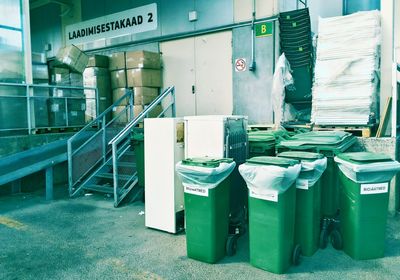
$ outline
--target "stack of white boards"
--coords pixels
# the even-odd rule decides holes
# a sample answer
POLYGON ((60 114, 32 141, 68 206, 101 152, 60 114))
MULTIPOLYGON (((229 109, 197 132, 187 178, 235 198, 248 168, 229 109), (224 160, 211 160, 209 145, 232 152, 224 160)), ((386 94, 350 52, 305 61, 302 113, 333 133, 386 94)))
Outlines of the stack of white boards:
POLYGON ((379 94, 379 71, 380 49, 380 13, 376 11, 366 11, 344 16, 319 19, 318 40, 314 82, 313 87, 312 121, 317 125, 368 125, 376 116, 377 102, 379 94))

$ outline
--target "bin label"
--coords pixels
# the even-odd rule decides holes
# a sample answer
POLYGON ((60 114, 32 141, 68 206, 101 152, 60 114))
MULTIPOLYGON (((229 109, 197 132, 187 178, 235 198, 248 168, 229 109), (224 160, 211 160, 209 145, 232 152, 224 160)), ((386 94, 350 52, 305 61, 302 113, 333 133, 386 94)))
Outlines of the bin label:
POLYGON ((306 179, 297 179, 296 184, 296 188, 299 189, 308 190, 309 188, 308 180, 306 179))
POLYGON ((251 197, 255 198, 269 201, 278 202, 278 192, 276 191, 269 191, 262 194, 255 193, 254 191, 250 190, 249 195, 251 197))
POLYGON ((361 184, 361 194, 364 195, 372 194, 387 193, 389 188, 389 183, 377 183, 373 184, 361 184))
POLYGON ((188 185, 184 186, 184 192, 187 193, 195 195, 208 197, 208 190, 209 189, 195 186, 186 186, 188 185))

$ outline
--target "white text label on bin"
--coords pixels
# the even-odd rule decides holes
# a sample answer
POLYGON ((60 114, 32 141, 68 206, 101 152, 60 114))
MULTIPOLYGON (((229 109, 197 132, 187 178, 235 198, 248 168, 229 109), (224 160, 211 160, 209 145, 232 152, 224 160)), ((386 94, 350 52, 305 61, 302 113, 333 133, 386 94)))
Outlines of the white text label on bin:
POLYGON ((387 193, 389 188, 389 183, 376 183, 372 184, 361 184, 361 194, 364 195, 372 194, 387 193))
POLYGON ((265 200, 269 201, 278 202, 278 193, 279 192, 275 191, 266 192, 262 194, 258 194, 251 190, 250 191, 250 197, 256 198, 258 199, 265 200))
POLYGON ((184 192, 187 193, 195 195, 208 197, 208 189, 206 188, 191 186, 184 186, 184 192))
POLYGON ((308 190, 309 188, 308 180, 304 179, 297 179, 296 184, 296 188, 299 189, 308 190))

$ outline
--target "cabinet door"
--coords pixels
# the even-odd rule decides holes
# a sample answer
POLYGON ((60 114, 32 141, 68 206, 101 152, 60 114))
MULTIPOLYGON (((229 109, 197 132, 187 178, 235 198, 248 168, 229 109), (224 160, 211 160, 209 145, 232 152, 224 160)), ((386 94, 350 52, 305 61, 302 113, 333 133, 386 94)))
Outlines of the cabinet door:
POLYGON ((232 94, 232 31, 227 31, 195 37, 195 60, 196 72, 195 76, 196 82, 196 115, 228 115, 232 114, 233 107, 232 94))
POLYGON ((192 88, 195 84, 194 44, 194 38, 188 38, 165 42, 160 44, 160 49, 162 53, 163 65, 163 82, 164 88, 171 86, 175 86, 176 106, 176 116, 178 117, 195 115, 195 94, 192 93, 192 88))

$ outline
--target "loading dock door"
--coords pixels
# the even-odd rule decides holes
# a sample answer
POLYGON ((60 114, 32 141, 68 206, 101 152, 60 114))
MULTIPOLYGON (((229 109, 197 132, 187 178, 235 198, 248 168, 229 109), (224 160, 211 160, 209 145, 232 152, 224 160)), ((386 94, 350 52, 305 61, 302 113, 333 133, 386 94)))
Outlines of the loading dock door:
POLYGON ((176 89, 176 110, 177 116, 201 115, 216 114, 232 114, 233 105, 232 104, 232 31, 222 32, 166 42, 160 44, 160 49, 163 54, 163 82, 164 86, 175 85, 176 89))

